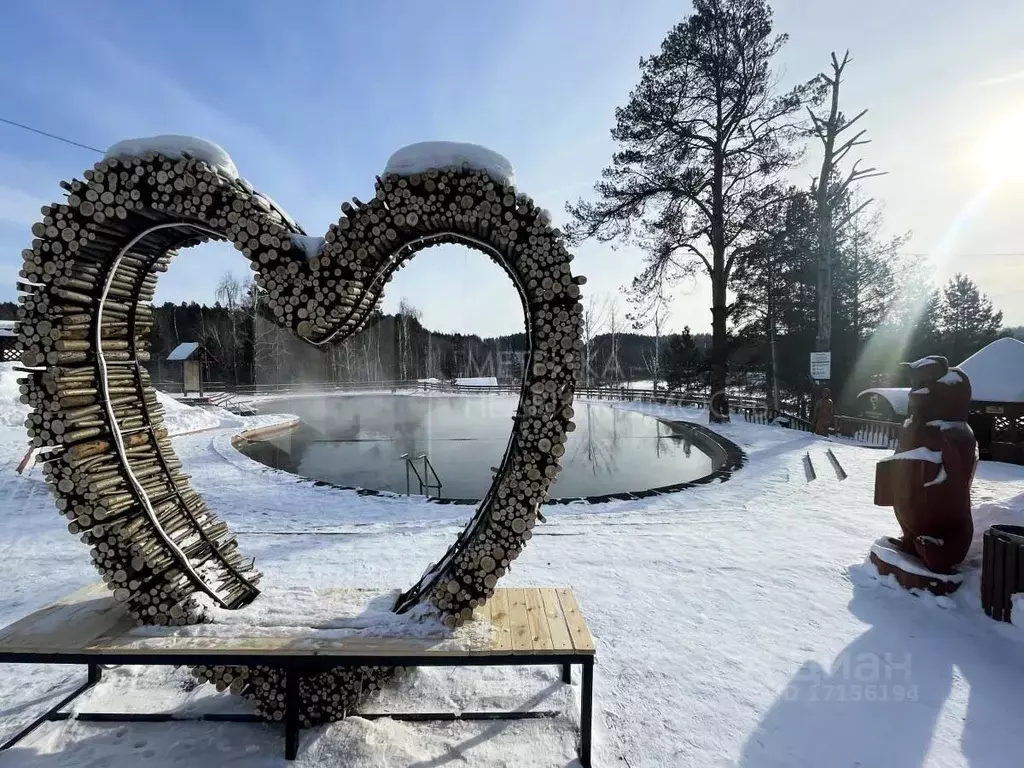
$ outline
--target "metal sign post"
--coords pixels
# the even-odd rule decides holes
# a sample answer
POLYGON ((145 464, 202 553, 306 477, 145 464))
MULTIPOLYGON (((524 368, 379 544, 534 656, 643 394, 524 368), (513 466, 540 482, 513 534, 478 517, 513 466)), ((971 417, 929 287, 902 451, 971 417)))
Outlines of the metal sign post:
POLYGON ((831 377, 831 351, 823 352, 810 352, 810 372, 811 378, 817 381, 828 381, 831 377))

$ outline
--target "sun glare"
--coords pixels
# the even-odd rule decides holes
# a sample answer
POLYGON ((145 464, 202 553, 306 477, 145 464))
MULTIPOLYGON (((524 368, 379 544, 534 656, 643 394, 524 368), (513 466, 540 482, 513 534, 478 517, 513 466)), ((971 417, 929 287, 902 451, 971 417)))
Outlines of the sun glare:
POLYGON ((997 179, 1005 179, 1024 180, 1024 111, 1008 116, 992 123, 987 129, 978 148, 978 159, 983 169, 997 179))

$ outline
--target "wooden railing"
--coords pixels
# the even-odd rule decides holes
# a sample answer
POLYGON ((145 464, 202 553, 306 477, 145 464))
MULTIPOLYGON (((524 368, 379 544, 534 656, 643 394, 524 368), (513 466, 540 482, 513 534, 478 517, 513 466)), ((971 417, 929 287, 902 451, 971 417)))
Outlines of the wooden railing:
MULTIPOLYGON (((576 387, 575 396, 598 400, 632 402, 706 408, 708 403, 708 396, 690 392, 683 393, 659 390, 620 388, 596 388, 576 387)), ((416 386, 422 390, 485 394, 518 394, 519 385, 478 386, 474 385, 462 385, 432 382, 420 382, 416 386)), ((752 408, 763 407, 763 402, 754 398, 734 397, 730 396, 728 401, 731 413, 740 408, 752 408)))
MULTIPOLYGON (((219 382, 204 382, 204 390, 215 394, 228 393, 238 396, 252 396, 276 394, 301 394, 305 392, 315 393, 327 391, 369 391, 399 389, 413 389, 425 387, 424 383, 415 381, 379 381, 375 382, 310 382, 277 384, 231 385, 219 382)), ((154 382, 156 388, 173 394, 181 391, 181 382, 165 381, 154 382)))
POLYGON ((736 410, 747 422, 757 424, 781 426, 806 432, 812 432, 812 424, 808 421, 790 413, 763 405, 740 408, 736 410))
POLYGON ((860 444, 886 448, 895 448, 902 424, 895 422, 876 421, 843 416, 838 416, 835 421, 835 436, 851 440, 860 444))

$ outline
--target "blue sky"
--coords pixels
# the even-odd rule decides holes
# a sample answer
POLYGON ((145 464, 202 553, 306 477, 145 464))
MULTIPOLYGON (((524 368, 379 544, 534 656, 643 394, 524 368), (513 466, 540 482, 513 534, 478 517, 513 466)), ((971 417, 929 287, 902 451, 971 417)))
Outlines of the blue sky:
MULTIPOLYGON (((502 152, 516 164, 518 186, 562 218, 565 201, 587 193, 613 149, 609 134, 614 112, 637 79, 639 57, 655 51, 668 28, 687 13, 689 3, 673 1, 386 2, 45 2, 7 0, 0 11, 0 115, 103 149, 121 138, 167 133, 200 135, 226 147, 244 176, 288 210, 310 233, 319 234, 337 217, 341 201, 367 195, 391 152, 406 144, 429 139, 473 141, 502 152)), ((890 175, 865 183, 866 192, 883 201, 889 230, 914 232, 907 250, 931 254, 937 279, 965 269, 992 295, 1010 323, 1024 323, 1024 256, 980 256, 976 254, 1024 253, 1024 153, 1020 175, 992 183, 992 165, 977 160, 993 127, 1024 108, 1024 4, 1003 0, 974 4, 944 0, 834 2, 783 0, 775 4, 778 28, 792 37, 778 63, 787 82, 808 78, 827 63, 830 50, 850 47, 854 59, 843 95, 847 111, 871 110, 863 122, 873 140, 863 155, 890 175)), ((384 305, 391 310, 403 296, 422 309, 430 327, 491 335, 522 329, 514 290, 498 269, 478 253, 451 247, 423 252, 393 281, 384 305)), ((13 298, 17 268, 39 206, 56 198, 58 180, 81 174, 98 156, 0 123, 0 300, 13 298)), ((161 282, 157 300, 211 299, 215 283, 226 271, 247 275, 245 260, 228 247, 206 246, 182 253, 161 282)), ((639 257, 632 251, 587 243, 577 250, 577 271, 588 276, 590 292, 611 295, 635 273, 639 257)), ((670 325, 704 330, 711 324, 707 288, 701 281, 678 291, 670 325)))

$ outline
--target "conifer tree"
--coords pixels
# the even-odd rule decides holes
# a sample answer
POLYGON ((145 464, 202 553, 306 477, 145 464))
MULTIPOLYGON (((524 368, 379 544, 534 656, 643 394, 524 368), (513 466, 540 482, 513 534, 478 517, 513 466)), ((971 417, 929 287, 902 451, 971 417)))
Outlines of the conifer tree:
MULTIPOLYGON (((648 255, 634 287, 640 290, 651 289, 666 279, 696 269, 708 274, 712 288, 711 394, 724 393, 727 373, 728 289, 734 266, 753 246, 755 219, 782 203, 777 177, 797 160, 798 114, 816 90, 812 81, 780 95, 771 62, 788 38, 772 32, 773 14, 766 0, 694 0, 693 13, 669 32, 658 53, 640 61, 641 78, 625 106, 616 110, 616 125, 611 134, 619 147, 595 188, 598 200, 567 206, 574 220, 568 234, 577 241, 594 236, 600 240, 632 239, 640 243, 648 255)), ((710 408, 712 420, 721 420, 720 408, 710 408)))

